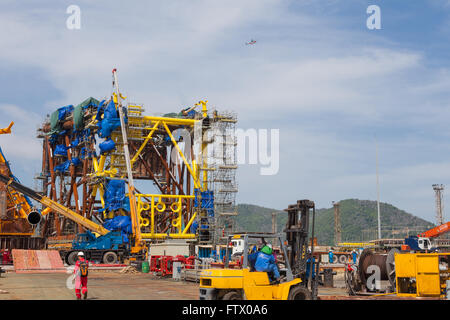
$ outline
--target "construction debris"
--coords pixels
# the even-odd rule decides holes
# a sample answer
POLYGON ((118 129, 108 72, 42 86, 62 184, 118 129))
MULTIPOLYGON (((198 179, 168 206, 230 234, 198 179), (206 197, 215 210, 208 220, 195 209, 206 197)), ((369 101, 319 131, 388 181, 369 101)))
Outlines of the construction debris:
POLYGON ((134 274, 141 273, 133 266, 128 266, 119 271, 119 273, 124 274, 134 274))

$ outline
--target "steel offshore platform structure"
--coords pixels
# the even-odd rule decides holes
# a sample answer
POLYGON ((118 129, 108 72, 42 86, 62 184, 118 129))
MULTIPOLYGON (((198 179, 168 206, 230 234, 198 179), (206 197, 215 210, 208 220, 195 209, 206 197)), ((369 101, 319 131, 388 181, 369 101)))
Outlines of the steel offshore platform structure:
MULTIPOLYGON (((101 224, 117 216, 130 216, 134 226, 133 234, 143 242, 156 242, 168 239, 192 239, 200 244, 211 244, 232 230, 233 222, 232 216, 237 214, 235 202, 237 187, 235 178, 237 166, 236 157, 236 114, 209 109, 206 101, 200 101, 191 107, 161 116, 146 116, 142 105, 125 102, 126 98, 119 91, 115 68, 113 74, 113 89, 110 97, 100 100, 91 97, 76 106, 70 105, 59 108, 49 116, 38 130, 38 138, 42 138, 42 172, 37 175, 41 193, 91 220, 101 224), (144 192, 135 187, 135 181, 148 181, 152 183, 139 182, 154 192, 144 192)), ((43 219, 40 226, 40 235, 50 240, 69 239, 77 233, 83 232, 83 227, 64 217, 52 212, 43 219)))

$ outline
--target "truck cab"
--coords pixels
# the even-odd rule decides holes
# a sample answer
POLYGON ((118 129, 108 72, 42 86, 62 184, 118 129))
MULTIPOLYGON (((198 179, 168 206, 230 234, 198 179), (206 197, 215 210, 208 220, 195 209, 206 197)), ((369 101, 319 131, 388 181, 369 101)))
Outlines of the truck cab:
POLYGON ((435 249, 430 239, 429 238, 423 237, 412 236, 405 239, 405 243, 411 250, 416 251, 423 251, 435 249))
POLYGON ((244 240, 240 238, 240 236, 235 237, 237 238, 233 237, 231 241, 232 247, 232 256, 242 254, 244 251, 244 240))
POLYGON ((112 231, 107 234, 103 236, 96 237, 92 232, 88 231, 87 232, 78 234, 77 235, 72 244, 72 249, 81 250, 86 250, 93 249, 100 250, 104 249, 117 250, 125 245, 120 231, 112 231))

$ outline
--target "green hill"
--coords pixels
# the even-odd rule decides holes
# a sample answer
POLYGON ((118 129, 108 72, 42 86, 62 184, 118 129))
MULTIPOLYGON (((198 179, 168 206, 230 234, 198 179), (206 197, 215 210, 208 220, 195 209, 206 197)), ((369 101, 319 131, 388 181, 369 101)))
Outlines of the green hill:
MULTIPOLYGON (((341 228, 342 232, 342 241, 352 242, 367 241, 377 238, 377 201, 350 199, 340 201, 341 228)), ((413 235, 435 226, 428 221, 415 216, 386 203, 380 203, 382 234, 382 238, 403 238, 409 235, 413 235)), ((287 219, 287 213, 283 211, 247 204, 239 204, 238 209, 239 215, 235 217, 236 227, 236 231, 261 232, 271 232, 272 228, 272 213, 277 211, 277 223, 279 232, 283 230, 287 219)), ((334 245, 334 208, 326 208, 324 209, 316 209, 315 234, 320 245, 334 245)))

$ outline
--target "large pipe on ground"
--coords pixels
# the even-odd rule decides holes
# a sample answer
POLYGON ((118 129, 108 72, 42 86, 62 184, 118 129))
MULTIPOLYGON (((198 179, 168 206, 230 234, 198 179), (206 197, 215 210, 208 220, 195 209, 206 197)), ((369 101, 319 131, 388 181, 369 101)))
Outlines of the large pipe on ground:
POLYGON ((367 280, 370 276, 374 274, 374 269, 370 266, 375 266, 379 268, 380 272, 380 280, 389 280, 387 268, 386 269, 387 264, 387 260, 388 254, 374 253, 369 249, 365 249, 361 254, 359 261, 359 276, 363 285, 367 286, 367 280))

